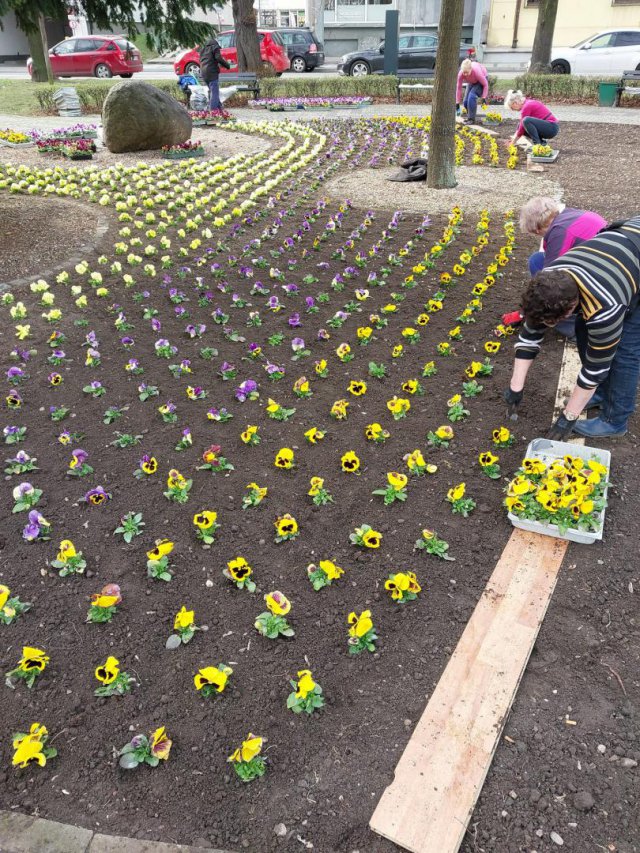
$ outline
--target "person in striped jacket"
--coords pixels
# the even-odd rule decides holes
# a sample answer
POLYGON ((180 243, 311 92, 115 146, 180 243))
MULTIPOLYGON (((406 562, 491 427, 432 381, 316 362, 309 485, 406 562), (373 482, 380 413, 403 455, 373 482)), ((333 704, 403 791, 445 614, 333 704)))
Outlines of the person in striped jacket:
POLYGON ((562 441, 573 431, 588 438, 626 435, 629 417, 634 412, 640 369, 640 214, 623 222, 614 223, 594 237, 573 248, 533 277, 523 297, 522 312, 525 318, 516 345, 514 366, 510 386, 502 395, 513 411, 520 405, 527 376, 533 360, 538 353, 547 328, 554 326, 561 320, 577 312, 576 335, 582 366, 564 411, 557 419, 547 437, 562 441), (599 417, 577 422, 578 417, 585 408, 599 408, 599 417))

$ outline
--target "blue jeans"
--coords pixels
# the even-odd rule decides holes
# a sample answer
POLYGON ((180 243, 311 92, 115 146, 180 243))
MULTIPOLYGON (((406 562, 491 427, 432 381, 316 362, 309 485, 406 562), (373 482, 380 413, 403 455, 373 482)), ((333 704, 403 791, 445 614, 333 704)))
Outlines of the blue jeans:
POLYGON ((479 82, 472 85, 468 85, 463 103, 463 106, 467 109, 468 119, 475 121, 477 109, 477 99, 481 96, 483 89, 482 85, 479 82))
POLYGON ((528 116, 523 119, 523 125, 526 135, 531 139, 534 144, 544 144, 547 140, 556 136, 559 131, 559 126, 557 122, 553 122, 528 116))
MULTIPOLYGON (((596 392, 597 398, 602 400, 600 418, 618 428, 626 428, 630 416, 635 411, 637 391, 640 374, 640 307, 636 307, 625 319, 620 341, 614 357, 608 377, 598 388, 596 392)), ((582 335, 578 334, 578 344, 581 357, 585 356, 586 340, 581 344, 582 335)), ((583 326, 584 322, 580 317, 577 327, 583 326)))
POLYGON ((208 83, 209 93, 209 110, 222 110, 222 105, 220 100, 219 85, 219 80, 217 77, 208 83))

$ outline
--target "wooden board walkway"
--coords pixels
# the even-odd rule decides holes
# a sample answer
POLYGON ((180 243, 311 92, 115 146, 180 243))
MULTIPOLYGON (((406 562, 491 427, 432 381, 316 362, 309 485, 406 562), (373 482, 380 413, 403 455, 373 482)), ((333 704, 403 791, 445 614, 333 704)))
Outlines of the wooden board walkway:
MULTIPOLYGON (((564 541, 515 529, 418 724, 396 768, 394 780, 383 794, 370 821, 373 830, 413 853, 456 853, 460 846, 547 609, 568 544, 564 541)), ((566 346, 557 389, 554 418, 574 385, 580 364, 575 347, 566 346)))

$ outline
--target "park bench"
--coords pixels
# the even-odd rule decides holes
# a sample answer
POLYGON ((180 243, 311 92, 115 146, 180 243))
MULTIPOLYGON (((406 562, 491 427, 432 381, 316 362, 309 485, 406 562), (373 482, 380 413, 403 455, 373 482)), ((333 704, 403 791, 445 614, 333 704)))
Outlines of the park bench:
POLYGON ((257 76, 254 72, 232 72, 219 75, 219 84, 221 89, 229 85, 235 86, 237 91, 248 91, 253 93, 254 98, 258 98, 260 91, 259 82, 257 76))
POLYGON ((616 107, 620 106, 620 102, 622 94, 636 95, 640 95, 640 70, 631 70, 629 71, 624 71, 617 89, 615 104, 616 107))
POLYGON ((433 89, 435 72, 433 69, 414 70, 406 69, 402 69, 397 71, 396 75, 397 79, 397 103, 400 104, 401 89, 433 89), (426 82, 402 82, 409 80, 423 80, 426 82))

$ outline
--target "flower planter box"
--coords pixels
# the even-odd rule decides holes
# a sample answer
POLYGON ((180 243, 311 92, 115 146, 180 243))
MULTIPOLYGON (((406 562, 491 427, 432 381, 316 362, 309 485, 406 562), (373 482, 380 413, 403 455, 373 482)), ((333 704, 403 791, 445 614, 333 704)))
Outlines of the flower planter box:
POLYGON ((7 140, 0 140, 0 147, 4 146, 12 148, 20 148, 31 147, 36 143, 30 140, 25 142, 17 143, 11 142, 7 140))
MULTIPOLYGON (((577 456, 587 461, 595 457, 600 462, 610 470, 611 460, 611 452, 601 449, 545 439, 533 439, 527 448, 525 458, 536 458, 548 464, 567 455, 577 456)), ((604 509, 600 517, 600 525, 597 531, 586 531, 570 528, 564 533, 560 533, 557 525, 521 518, 514 513, 509 512, 508 517, 514 527, 525 530, 582 544, 591 544, 602 539, 605 515, 604 509)), ((604 490, 604 498, 606 503, 608 487, 604 490)))
POLYGON ((542 163, 552 163, 556 161, 559 155, 559 150, 553 150, 550 156, 538 156, 531 154, 530 155, 531 162, 542 163))
POLYGON ((205 153, 204 148, 200 148, 191 150, 163 152, 163 159, 179 160, 188 159, 192 157, 202 157, 205 153))
POLYGON ((314 105, 304 104, 304 111, 323 111, 331 108, 331 105, 314 105))
POLYGON ((80 139, 97 139, 97 130, 88 130, 81 132, 74 132, 62 133, 56 136, 56 138, 63 139, 75 140, 80 139))
POLYGON ((497 121, 485 118, 484 119, 484 124, 488 126, 500 126, 502 123, 502 121, 497 121))
POLYGON ((192 126, 196 127, 197 126, 203 126, 207 123, 205 119, 192 119, 192 126))
POLYGON ((284 111, 296 111, 304 108, 302 104, 299 105, 297 104, 295 105, 286 105, 283 107, 284 111))

